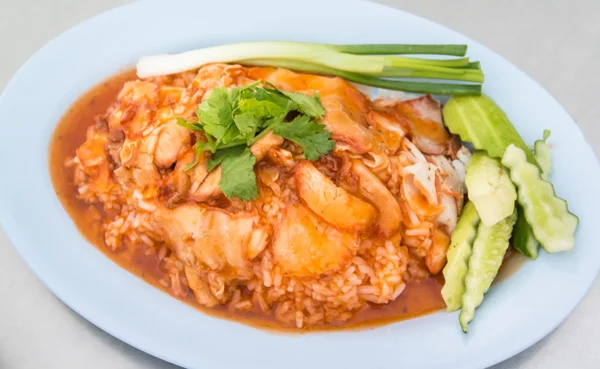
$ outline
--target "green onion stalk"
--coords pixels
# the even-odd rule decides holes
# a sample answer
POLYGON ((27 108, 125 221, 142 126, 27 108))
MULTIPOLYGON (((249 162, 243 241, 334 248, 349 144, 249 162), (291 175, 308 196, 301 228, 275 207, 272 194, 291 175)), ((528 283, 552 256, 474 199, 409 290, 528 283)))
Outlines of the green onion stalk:
POLYGON ((353 82, 375 87, 410 92, 443 95, 479 95, 484 78, 479 62, 473 61, 464 56, 467 50, 466 45, 427 45, 381 44, 337 45, 296 42, 252 42, 250 43, 230 44, 189 51, 177 54, 165 54, 141 58, 137 65, 137 73, 140 78, 184 72, 212 63, 237 63, 250 66, 270 66, 317 74, 337 76, 353 82), (433 59, 396 56, 409 54, 419 55, 458 56, 451 59, 433 59), (420 79, 433 80, 429 82, 407 81, 406 79, 420 79))

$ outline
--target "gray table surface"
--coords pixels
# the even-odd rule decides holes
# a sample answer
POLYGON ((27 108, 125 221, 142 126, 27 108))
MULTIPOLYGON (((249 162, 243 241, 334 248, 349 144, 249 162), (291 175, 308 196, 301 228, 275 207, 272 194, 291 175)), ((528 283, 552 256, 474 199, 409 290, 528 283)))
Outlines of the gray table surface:
MULTIPOLYGON (((596 153, 600 153, 600 104, 596 101, 599 96, 596 89, 600 80, 600 0, 519 0, 503 1, 481 0, 378 0, 383 3, 420 15, 459 31, 482 43, 504 56, 538 81, 567 109, 593 145, 596 153)), ((86 321, 52 295, 25 265, 0 229, 0 369, 129 368, 175 368, 175 366, 154 358, 110 336, 86 321)), ((0 0, 0 91, 22 63, 46 42, 68 28, 98 13, 129 1, 126 0, 0 0)), ((492 369, 522 368, 600 368, 600 352, 595 346, 600 340, 600 284, 597 280, 587 295, 573 313, 556 331, 528 350, 498 365, 492 369)))

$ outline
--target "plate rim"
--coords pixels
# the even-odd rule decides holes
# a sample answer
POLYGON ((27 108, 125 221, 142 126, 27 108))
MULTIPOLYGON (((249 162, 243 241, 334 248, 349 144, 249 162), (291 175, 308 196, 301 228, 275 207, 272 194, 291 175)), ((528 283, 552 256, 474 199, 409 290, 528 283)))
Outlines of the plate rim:
MULTIPOLYGON (((8 206, 1 206, 0 211, 0 225, 4 230, 8 240, 21 259, 35 275, 37 279, 66 305, 78 314, 99 328, 116 338, 130 345, 162 360, 181 366, 185 365, 174 358, 168 357, 159 350, 151 350, 120 333, 107 329, 90 314, 77 308, 72 301, 66 301, 62 293, 58 292, 56 288, 48 283, 48 278, 41 278, 38 267, 33 265, 22 252, 23 250, 14 242, 15 236, 18 232, 7 219, 11 215, 6 213, 8 206)), ((598 160, 591 147, 580 128, 568 112, 545 88, 515 65, 480 42, 476 41, 461 33, 453 30, 439 23, 403 10, 386 5, 362 0, 354 0, 350 2, 344 2, 345 5, 356 3, 362 3, 374 7, 384 8, 392 12, 401 13, 405 16, 412 17, 420 21, 437 25, 449 32, 456 33, 473 43, 482 46, 487 52, 500 58, 524 78, 549 96, 555 105, 559 108, 575 123, 573 133, 579 134, 585 143, 585 149, 591 152, 598 170, 598 160)), ((47 49, 52 47, 56 42, 72 32, 76 32, 79 27, 93 20, 108 17, 115 13, 123 11, 127 8, 135 8, 147 3, 152 3, 152 0, 144 0, 123 5, 107 10, 82 21, 62 32, 46 43, 27 59, 9 80, 0 96, 0 109, 2 108, 3 102, 20 76, 28 69, 31 62, 37 58, 47 49)), ((507 359, 530 347, 556 329, 573 311, 579 304, 585 296, 596 279, 592 278, 585 285, 583 292, 571 306, 567 313, 563 317, 543 331, 531 338, 528 342, 509 350, 505 350, 501 353, 494 356, 490 355, 490 360, 478 362, 483 365, 490 366, 507 359)), ((600 262, 597 262, 595 270, 589 272, 596 276, 600 270, 600 262)), ((14 227, 20 227, 15 223, 14 227)))

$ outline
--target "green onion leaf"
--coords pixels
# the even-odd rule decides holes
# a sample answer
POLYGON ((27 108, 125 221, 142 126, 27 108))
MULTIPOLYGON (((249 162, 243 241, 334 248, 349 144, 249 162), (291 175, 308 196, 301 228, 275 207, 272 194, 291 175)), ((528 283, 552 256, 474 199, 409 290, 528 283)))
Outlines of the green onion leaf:
POLYGON ((441 55, 464 56, 467 50, 467 45, 444 45, 392 44, 354 44, 352 45, 340 45, 335 48, 341 52, 361 55, 404 54, 422 54, 441 55))
MULTIPOLYGON (((337 45, 300 42, 251 42, 245 43, 223 45, 176 54, 166 54, 141 58, 137 65, 138 76, 142 78, 152 76, 177 73, 197 68, 210 63, 239 63, 250 65, 284 67, 288 65, 295 65, 294 70, 337 76, 356 82, 371 86, 411 92, 451 95, 481 95, 481 86, 460 84, 453 86, 447 83, 427 83, 385 80, 379 77, 440 79, 453 81, 482 83, 485 78, 478 63, 471 63, 468 57, 463 57, 467 49, 467 45, 423 45, 383 44, 337 45), (401 56, 406 54, 462 56, 458 58, 442 59, 438 57, 430 59, 401 56)), ((210 127, 219 139, 218 128, 210 127)), ((245 98, 248 92, 237 92, 245 98)), ((305 113, 310 110, 299 109, 305 113)))
POLYGON ((364 74, 354 73, 338 70, 311 63, 299 61, 265 59, 241 60, 241 64, 253 66, 274 66, 297 71, 326 75, 332 75, 344 78, 349 81, 375 87, 409 92, 422 93, 428 93, 438 95, 481 95, 481 85, 467 84, 436 83, 420 82, 413 82, 380 78, 364 74))

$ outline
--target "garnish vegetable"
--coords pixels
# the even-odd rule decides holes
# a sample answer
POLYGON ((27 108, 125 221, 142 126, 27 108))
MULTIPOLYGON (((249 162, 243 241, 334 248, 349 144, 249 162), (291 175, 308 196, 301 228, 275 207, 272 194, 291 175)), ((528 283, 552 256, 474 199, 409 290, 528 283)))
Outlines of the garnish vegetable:
POLYGON ((528 160, 533 164, 537 164, 533 155, 505 114, 488 96, 483 96, 452 97, 444 107, 443 112, 444 122, 451 132, 460 136, 463 141, 471 142, 477 150, 486 151, 490 157, 501 159, 507 147, 512 144, 526 151, 528 160))
POLYGON ((539 244, 526 220, 523 209, 520 205, 517 205, 517 210, 518 218, 514 227, 512 241, 513 248, 534 261, 538 258, 539 244))
MULTIPOLYGON (((330 140, 331 132, 325 130, 325 126, 314 121, 323 117, 325 112, 317 94, 311 96, 299 93, 281 91, 270 84, 261 85, 257 82, 243 87, 230 89, 220 88, 213 89, 209 97, 199 105, 196 113, 197 120, 178 119, 178 124, 196 132, 202 133, 204 140, 198 139, 195 147, 197 160, 204 151, 212 153, 212 157, 206 165, 209 172, 221 165, 221 179, 218 185, 227 197, 248 201, 256 199, 259 194, 253 169, 257 160, 248 149, 267 133, 272 132, 299 145, 302 149, 307 160, 316 160, 322 154, 326 154, 334 148, 336 141, 330 140), (297 115, 289 122, 287 116, 292 112, 297 115)), ((196 160, 185 169, 189 170, 198 164, 196 160)))
POLYGON ((497 159, 491 158, 481 151, 474 153, 466 169, 465 183, 468 190, 469 199, 473 202, 482 221, 486 226, 490 227, 512 214, 514 210, 514 206, 517 196, 515 187, 511 181, 506 170, 502 166, 497 159))
POLYGON ((542 178, 547 181, 552 169, 550 147, 547 143, 547 139, 549 138, 551 133, 549 130, 545 130, 543 135, 543 139, 536 140, 534 144, 534 156, 539 166, 542 171, 542 178))
POLYGON ((189 51, 177 54, 165 54, 140 58, 137 67, 138 76, 142 78, 153 76, 177 73, 197 68, 209 63, 238 63, 246 65, 281 67, 304 72, 338 76, 354 82, 377 87, 410 92, 452 95, 479 95, 484 77, 478 62, 472 62, 465 56, 467 45, 413 45, 391 44, 339 45, 299 42, 265 41, 222 45, 189 51), (399 56, 407 54, 462 56, 454 59, 428 59, 399 56), (418 82, 402 81, 394 78, 410 78, 439 79, 461 83, 418 82))
POLYGON ((461 215, 456 227, 451 236, 451 243, 447 255, 447 263, 443 270, 445 282, 441 292, 443 298, 447 306, 447 311, 455 311, 461 308, 462 304, 462 297, 465 291, 465 284, 464 280, 468 270, 468 263, 472 250, 472 245, 477 233, 477 227, 480 221, 476 208, 472 202, 467 202, 463 208, 461 215))
MULTIPOLYGON (((482 220, 480 224, 469 261, 467 276, 465 280, 466 289, 462 302, 462 312, 459 320, 464 331, 468 332, 468 323, 474 318, 474 310, 482 302, 484 293, 488 290, 500 265, 512 231, 512 241, 515 249, 532 259, 537 259, 539 244, 548 252, 569 251, 575 243, 574 234, 578 224, 578 218, 569 211, 566 201, 556 196, 553 186, 547 181, 551 168, 550 150, 546 142, 550 132, 545 130, 543 139, 536 141, 534 147, 535 153, 531 152, 505 114, 488 96, 481 96, 452 96, 443 109, 444 123, 452 133, 459 135, 462 141, 470 142, 478 150, 485 151, 491 158, 500 159, 503 166, 509 169, 510 182, 517 188, 517 205, 513 215, 491 226, 489 225, 503 216, 514 207, 514 188, 511 196, 497 196, 494 185, 483 180, 477 188, 473 187, 473 181, 466 180, 469 198, 474 204, 482 220), (492 200, 487 203, 477 200, 481 196, 476 188, 489 189, 485 193, 489 194, 492 200), (476 266, 487 264, 484 272, 476 266), (488 218, 487 213, 498 216, 494 219, 488 218), (482 242, 488 238, 491 244, 487 245, 482 242), (488 251, 476 252, 477 247, 488 251)), ((459 305, 447 299, 448 307, 454 309, 459 305)), ((496 173, 505 172, 499 164, 496 173)), ((467 177, 474 175, 467 170, 467 177)), ((477 153, 473 156, 477 161, 477 153)))
MULTIPOLYGON (((535 238, 531 229, 531 228, 525 219, 523 208, 519 205, 517 205, 518 215, 518 219, 514 227, 512 243, 514 248, 526 256, 533 260, 537 259, 539 248, 539 243, 535 238)), ((550 135, 550 131, 545 129, 543 139, 536 141, 534 145, 534 156, 542 171, 541 175, 544 180, 548 180, 551 169, 551 157, 550 148, 546 141, 550 135)))
POLYGON ((462 310, 459 317, 460 324, 463 332, 468 333, 469 328, 468 325, 473 319, 475 314, 475 310, 482 302, 485 294, 489 289, 500 268, 505 254, 508 248, 513 226, 517 217, 516 210, 510 216, 490 227, 480 222, 468 266, 468 270, 465 280, 466 291, 463 296, 462 303, 462 310))
POLYGON ((504 154, 501 163, 509 169, 511 179, 517 187, 518 201, 523 208, 525 217, 531 228, 535 237, 546 251, 550 253, 571 250, 575 242, 574 234, 579 221, 577 217, 568 211, 567 202, 556 195, 552 184, 542 179, 540 169, 527 161, 525 151, 511 144, 504 154))
MULTIPOLYGON (((507 147, 512 144, 524 150, 527 154, 527 160, 534 165, 539 166, 535 156, 530 151, 504 112, 487 96, 483 95, 475 97, 452 97, 443 108, 444 121, 450 131, 460 136, 462 140, 470 142, 479 150, 484 150, 492 157, 501 159, 507 147)), ((530 227, 526 219, 520 219, 515 223, 513 238, 513 247, 530 257, 534 257, 533 243, 536 242, 530 227)), ((517 208, 519 218, 523 218, 522 212, 517 208)))

